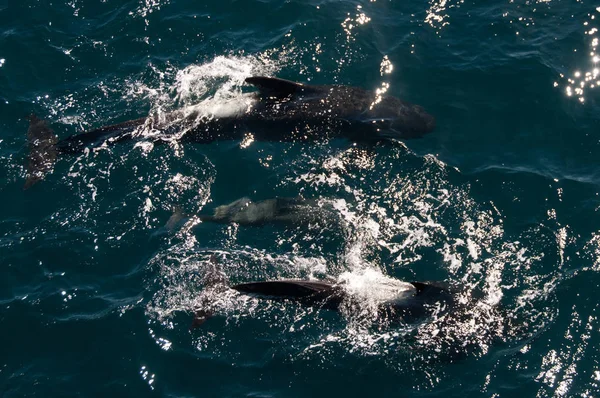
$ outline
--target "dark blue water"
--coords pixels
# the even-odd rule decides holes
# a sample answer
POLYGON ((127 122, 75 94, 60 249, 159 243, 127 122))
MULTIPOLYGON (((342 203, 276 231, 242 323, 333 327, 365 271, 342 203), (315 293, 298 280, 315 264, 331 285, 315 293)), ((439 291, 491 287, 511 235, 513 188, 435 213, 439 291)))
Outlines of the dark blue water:
POLYGON ((598 5, 583 1, 286 1, 96 0, 0 1, 0 396, 249 396, 272 397, 339 396, 595 396, 600 388, 598 293, 600 285, 600 143, 598 137, 600 66, 598 5), (48 120, 61 139, 83 130, 167 111, 206 100, 220 101, 240 95, 245 76, 267 75, 320 84, 346 84, 386 92, 423 106, 437 118, 437 130, 421 139, 365 148, 340 140, 320 143, 222 142, 205 145, 152 145, 148 139, 61 158, 46 179, 25 192, 27 115, 33 112, 48 120), (208 260, 215 252, 232 282, 282 278, 337 278, 359 287, 388 276, 406 280, 445 280, 483 296, 458 318, 441 315, 415 325, 370 323, 369 294, 356 312, 338 314, 225 294, 214 298, 218 313, 199 329, 189 330, 208 260), (328 204, 342 221, 319 227, 269 225, 252 228, 184 220, 173 230, 165 226, 176 208, 190 216, 246 196, 255 200, 298 195, 328 204))

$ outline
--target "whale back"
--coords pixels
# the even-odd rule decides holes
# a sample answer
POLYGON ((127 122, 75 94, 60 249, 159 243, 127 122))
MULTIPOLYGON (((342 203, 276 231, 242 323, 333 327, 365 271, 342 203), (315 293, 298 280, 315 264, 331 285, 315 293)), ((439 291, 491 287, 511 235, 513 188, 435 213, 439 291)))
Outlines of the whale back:
POLYGON ((455 307, 455 293, 448 285, 438 282, 410 282, 416 290, 415 294, 409 297, 400 297, 396 300, 390 300, 383 310, 389 316, 402 319, 409 322, 413 320, 420 319, 440 312, 444 313, 451 310, 455 307))
POLYGON ((356 140, 374 140, 392 138, 410 138, 419 137, 433 130, 435 126, 435 119, 421 107, 379 91, 366 90, 362 88, 342 85, 308 85, 278 78, 256 76, 246 78, 245 82, 258 88, 258 102, 255 106, 252 113, 245 115, 246 121, 272 122, 283 122, 317 126, 321 125, 331 127, 327 130, 331 135, 331 130, 345 132, 339 134, 356 140))
POLYGON ((337 309, 343 298, 343 290, 336 285, 328 282, 320 281, 296 280, 276 280, 274 281, 256 282, 244 283, 231 286, 231 288, 245 294, 255 295, 263 298, 279 300, 292 300, 297 301, 304 305, 324 307, 330 309, 337 309))

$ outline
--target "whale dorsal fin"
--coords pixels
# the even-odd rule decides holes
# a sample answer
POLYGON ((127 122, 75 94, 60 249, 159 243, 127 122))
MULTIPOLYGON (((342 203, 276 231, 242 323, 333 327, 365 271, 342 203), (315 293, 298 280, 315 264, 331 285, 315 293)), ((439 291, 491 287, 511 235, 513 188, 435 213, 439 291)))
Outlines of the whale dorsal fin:
POLYGON ((306 86, 302 84, 287 80, 276 78, 260 76, 255 76, 253 77, 249 77, 245 79, 246 83, 250 84, 258 88, 260 93, 263 95, 274 97, 286 97, 311 90, 310 86, 306 86))

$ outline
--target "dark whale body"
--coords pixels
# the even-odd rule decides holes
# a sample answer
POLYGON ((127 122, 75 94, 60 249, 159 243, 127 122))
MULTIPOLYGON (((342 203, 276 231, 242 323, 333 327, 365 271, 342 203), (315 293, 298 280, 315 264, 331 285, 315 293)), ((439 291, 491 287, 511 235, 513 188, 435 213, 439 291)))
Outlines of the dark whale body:
POLYGON ((159 142, 174 139, 184 142, 208 143, 218 140, 231 140, 242 139, 250 134, 254 140, 283 141, 299 141, 322 140, 341 137, 356 141, 376 141, 393 138, 400 139, 420 137, 434 129, 436 120, 421 107, 393 97, 355 87, 336 85, 306 85, 281 79, 265 77, 248 77, 245 82, 258 88, 257 92, 244 94, 239 98, 220 104, 203 103, 157 117, 142 118, 104 127, 71 136, 59 141, 46 122, 32 115, 28 132, 28 139, 30 152, 26 188, 41 180, 47 172, 51 170, 56 159, 60 154, 79 153, 88 148, 103 144, 112 144, 138 138, 159 142), (151 138, 144 134, 148 131, 161 132, 151 138))
MULTIPOLYGON (((277 280, 275 281, 253 282, 234 285, 230 287, 242 293, 254 295, 264 298, 279 300, 292 300, 308 306, 316 306, 332 310, 338 310, 343 301, 350 297, 342 284, 320 281, 296 280, 277 280)), ((380 310, 387 315, 392 314, 403 319, 423 317, 427 314, 427 306, 442 302, 447 305, 453 303, 452 292, 448 287, 436 282, 412 282, 408 283, 399 281, 403 289, 382 304, 380 310)))
MULTIPOLYGON (((213 257, 210 262, 208 271, 204 278, 204 287, 221 291, 229 288, 244 294, 270 300, 289 300, 305 306, 322 308, 335 311, 339 311, 345 302, 351 301, 356 298, 352 291, 348 289, 344 283, 312 280, 297 280, 293 279, 253 282, 229 285, 227 276, 220 270, 219 262, 213 257)), ((445 312, 456 308, 456 291, 443 283, 439 282, 405 282, 390 278, 377 287, 384 293, 378 303, 378 318, 394 321, 402 320, 407 322, 422 319, 443 308, 445 312)), ((207 307, 196 309, 192 327, 199 326, 214 314, 207 307)))
POLYGON ((368 271, 364 274, 341 274, 337 281, 323 280, 302 280, 288 279, 231 284, 213 254, 208 264, 208 269, 203 278, 203 290, 194 308, 193 328, 200 326, 222 308, 222 296, 229 296, 233 292, 263 300, 286 301, 284 310, 296 305, 338 312, 353 323, 357 321, 363 326, 385 330, 389 327, 402 329, 403 339, 410 344, 409 351, 426 349, 424 359, 436 361, 441 360, 453 362, 464 358, 472 353, 478 355, 486 353, 491 344, 506 343, 506 338, 527 335, 527 331, 518 319, 511 316, 499 305, 487 303, 482 291, 440 282, 406 282, 368 271))

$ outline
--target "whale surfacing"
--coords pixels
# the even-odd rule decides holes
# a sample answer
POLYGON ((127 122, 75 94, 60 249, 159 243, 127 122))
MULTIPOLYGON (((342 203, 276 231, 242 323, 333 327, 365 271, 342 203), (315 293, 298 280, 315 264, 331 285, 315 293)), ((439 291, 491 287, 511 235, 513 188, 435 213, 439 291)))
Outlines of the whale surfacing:
POLYGON ((32 114, 28 134, 29 158, 25 188, 29 187, 40 180, 51 170, 58 156, 65 154, 81 153, 86 149, 104 144, 109 145, 133 139, 143 139, 161 142, 175 139, 184 142, 207 143, 219 140, 241 140, 250 132, 255 140, 276 141, 311 141, 344 138, 357 142, 368 142, 395 139, 418 138, 432 131, 436 120, 421 107, 392 96, 356 87, 340 85, 308 85, 271 77, 256 76, 245 78, 246 83, 255 87, 257 91, 241 94, 236 98, 225 103, 212 99, 208 99, 198 104, 168 113, 160 117, 150 116, 103 127, 68 137, 59 141, 53 131, 46 122, 32 114), (147 131, 160 132, 149 137, 147 131))
MULTIPOLYGON (((208 271, 205 275, 203 284, 205 289, 210 289, 220 294, 229 289, 234 290, 241 294, 268 300, 295 302, 303 306, 321 308, 338 312, 343 311, 344 306, 351 303, 370 301, 374 306, 379 320, 404 321, 409 322, 422 319, 432 315, 441 309, 445 312, 456 308, 456 290, 440 282, 407 282, 381 275, 374 283, 359 287, 343 279, 335 281, 317 280, 284 279, 231 284, 221 269, 215 256, 210 259, 208 271)), ((192 327, 199 326, 212 316, 210 301, 203 301, 203 306, 196 308, 192 327)))

